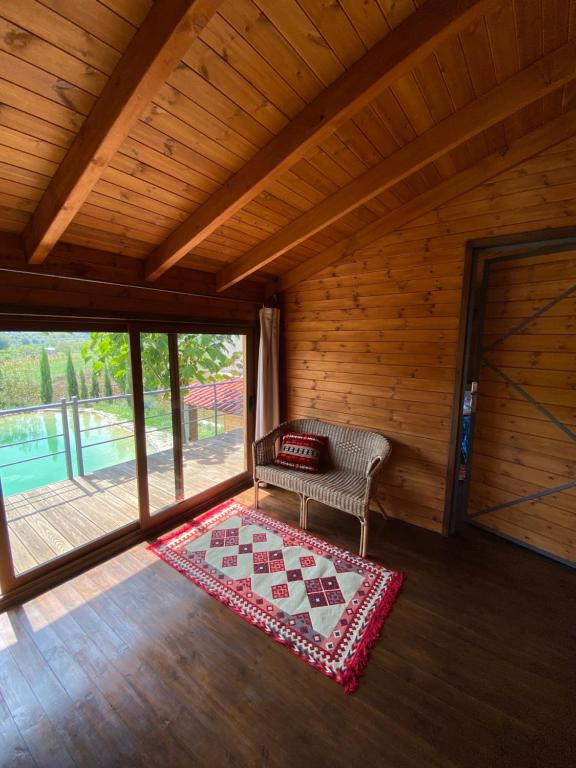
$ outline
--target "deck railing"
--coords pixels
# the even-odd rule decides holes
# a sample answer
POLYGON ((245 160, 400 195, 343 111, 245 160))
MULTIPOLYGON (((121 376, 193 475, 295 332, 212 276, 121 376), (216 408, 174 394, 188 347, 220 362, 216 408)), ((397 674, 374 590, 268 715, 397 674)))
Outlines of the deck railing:
MULTIPOLYGON (((132 394, 118 394, 80 399, 73 395, 69 400, 61 397, 60 402, 1 410, 0 417, 46 412, 59 413, 61 417, 62 431, 50 434, 0 445, 0 471, 9 467, 61 455, 65 456, 67 479, 74 479, 73 455, 75 455, 78 476, 85 476, 84 454, 87 449, 134 438, 134 432, 104 440, 93 442, 86 442, 82 435, 99 430, 134 424, 133 418, 99 424, 95 426, 81 427, 81 406, 93 406, 97 404, 124 401, 131 403, 132 394), (63 439, 63 448, 22 459, 2 463, 2 450, 28 444, 61 439, 63 439), (71 433, 69 419, 71 413, 72 431, 71 433)), ((201 418, 197 408, 187 405, 184 401, 184 395, 193 392, 195 388, 206 388, 206 384, 180 387, 180 409, 183 439, 188 443, 200 439, 197 425, 209 423, 217 436, 220 429, 219 421, 218 384, 226 382, 215 382, 213 386, 213 401, 210 408, 201 408, 206 413, 212 412, 210 418, 201 418)), ((170 409, 167 413, 147 414, 145 418, 146 424, 146 436, 159 432, 172 433, 172 414, 170 409), (166 418, 169 424, 149 428, 148 422, 166 418)), ((144 397, 170 394, 170 388, 143 391, 144 397)))

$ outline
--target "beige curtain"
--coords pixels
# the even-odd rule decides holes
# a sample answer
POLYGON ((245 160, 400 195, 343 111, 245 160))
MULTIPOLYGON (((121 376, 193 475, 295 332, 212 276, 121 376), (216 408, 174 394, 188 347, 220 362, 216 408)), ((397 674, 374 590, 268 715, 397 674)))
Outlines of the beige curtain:
POLYGON ((260 339, 258 365, 255 436, 257 440, 279 424, 280 416, 279 389, 279 336, 280 310, 275 308, 261 308, 260 313, 260 339))

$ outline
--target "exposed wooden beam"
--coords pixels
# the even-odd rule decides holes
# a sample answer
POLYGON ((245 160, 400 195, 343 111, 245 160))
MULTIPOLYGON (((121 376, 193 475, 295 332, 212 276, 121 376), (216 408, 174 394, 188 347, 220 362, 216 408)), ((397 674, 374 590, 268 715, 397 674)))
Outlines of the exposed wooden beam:
POLYGON ((476 165, 457 174, 348 237, 319 253, 283 275, 269 286, 268 294, 284 291, 305 280, 316 275, 322 270, 339 260, 363 248, 456 197, 466 192, 574 135, 576 120, 576 108, 516 141, 512 145, 490 155, 476 165))
POLYGON ((219 290, 224 290, 270 263, 281 255, 377 195, 474 136, 534 101, 562 86, 576 77, 576 41, 571 41, 461 109, 333 194, 220 271, 216 279, 219 290))
POLYGON ((130 43, 67 154, 50 183, 24 233, 24 237, 29 263, 42 263, 68 226, 133 126, 163 83, 173 70, 220 5, 221 0, 172 0, 154 3, 148 15, 130 43))
MULTIPOLYGON (((142 260, 122 255, 71 244, 60 242, 55 245, 49 261, 41 264, 29 264, 26 259, 24 244, 21 236, 13 233, 0 233, 0 271, 10 270, 21 273, 77 279, 100 285, 100 290, 106 290, 116 286, 135 288, 152 288, 144 276, 144 264, 142 260)), ((177 267, 152 286, 159 291, 176 292, 193 296, 220 297, 234 301, 240 299, 261 303, 264 298, 264 284, 250 281, 227 291, 223 294, 217 294, 214 273, 181 267, 177 267)))
POLYGON ((148 258, 147 279, 155 280, 205 239, 264 189, 271 180, 284 172, 396 80, 410 71, 424 59, 443 41, 463 28, 487 10, 494 0, 428 0, 424 4, 300 112, 294 119, 168 237, 148 258))

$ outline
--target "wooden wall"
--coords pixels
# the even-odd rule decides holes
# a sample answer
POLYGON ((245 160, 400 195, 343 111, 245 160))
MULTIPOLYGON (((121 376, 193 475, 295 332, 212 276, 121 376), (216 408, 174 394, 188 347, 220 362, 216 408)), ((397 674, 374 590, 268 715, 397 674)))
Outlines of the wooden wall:
POLYGON ((152 286, 145 282, 143 260, 66 244, 58 244, 44 265, 32 266, 26 264, 19 239, 5 234, 0 237, 0 314, 26 314, 39 311, 50 314, 85 317, 118 315, 133 319, 165 319, 202 320, 227 323, 231 321, 252 324, 257 323, 257 311, 264 296, 263 285, 253 282, 229 290, 218 296, 210 296, 216 293, 214 274, 190 269, 176 268, 152 286))
POLYGON ((375 429, 389 435, 394 443, 394 452, 383 483, 383 497, 391 515, 439 532, 442 528, 445 498, 463 271, 467 241, 479 238, 576 225, 576 137, 442 206, 349 259, 296 286, 285 295, 284 327, 285 331, 286 411, 289 418, 308 416, 375 429))

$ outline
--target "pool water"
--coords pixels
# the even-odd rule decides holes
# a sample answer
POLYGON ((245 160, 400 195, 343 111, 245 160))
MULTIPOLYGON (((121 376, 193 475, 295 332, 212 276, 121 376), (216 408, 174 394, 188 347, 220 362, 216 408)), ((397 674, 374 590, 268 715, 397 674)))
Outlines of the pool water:
MULTIPOLYGON (((62 415, 59 409, 47 411, 0 416, 0 478, 4 496, 10 496, 67 479, 66 458, 64 454, 54 455, 64 450, 64 439, 62 426, 62 415)), ((116 426, 112 422, 123 420, 119 417, 96 411, 80 411, 80 429, 89 431, 82 434, 82 451, 85 474, 134 459, 135 451, 132 423, 116 426), (115 440, 102 445, 95 444, 110 440, 115 440)), ((78 473, 75 440, 71 412, 68 416, 69 424, 73 472, 75 477, 78 473)))

